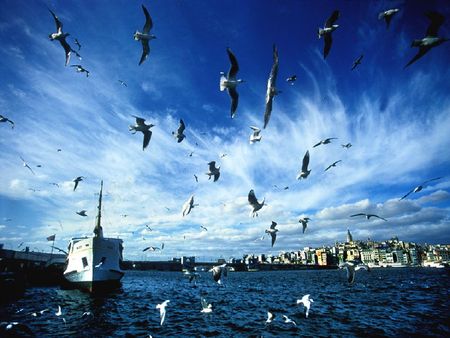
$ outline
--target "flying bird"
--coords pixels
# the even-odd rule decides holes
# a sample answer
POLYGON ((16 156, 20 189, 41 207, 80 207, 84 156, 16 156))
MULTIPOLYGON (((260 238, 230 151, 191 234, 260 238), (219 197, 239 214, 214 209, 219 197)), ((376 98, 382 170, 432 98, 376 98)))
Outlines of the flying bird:
POLYGON ((172 133, 177 140, 178 143, 182 142, 185 137, 186 137, 183 133, 185 129, 185 125, 182 119, 180 119, 179 124, 179 126, 176 132, 174 130, 172 133))
POLYGON ((305 315, 306 318, 308 318, 309 314, 310 307, 312 302, 314 302, 313 299, 310 298, 310 294, 306 294, 308 295, 304 295, 301 299, 297 299, 297 304, 303 304, 306 310, 305 315))
POLYGON ((268 324, 272 322, 275 318, 275 315, 269 311, 267 313, 267 317, 266 324, 268 324))
POLYGON ((274 244, 276 240, 276 234, 278 231, 278 229, 276 229, 277 223, 277 222, 272 221, 272 223, 269 229, 266 229, 265 232, 266 233, 270 234, 271 238, 271 246, 273 247, 274 244))
POLYGON ((222 284, 222 276, 227 276, 227 272, 228 270, 226 266, 226 264, 221 264, 223 265, 215 266, 208 271, 211 272, 212 272, 214 281, 218 283, 218 284, 222 284))
POLYGON ((62 314, 61 306, 59 304, 58 306, 58 311, 54 314, 57 316, 61 316, 62 314))
POLYGON ((257 211, 261 209, 264 205, 265 201, 265 199, 264 197, 261 203, 259 203, 256 197, 253 189, 252 188, 249 192, 248 197, 248 201, 252 208, 252 210, 250 214, 250 216, 254 217, 259 215, 258 214, 257 211))
POLYGON ((306 217, 302 217, 304 218, 300 218, 298 222, 302 224, 302 226, 303 230, 302 228, 303 233, 304 233, 307 227, 307 225, 310 220, 310 218, 306 217))
POLYGON ((378 18, 379 20, 383 19, 385 20, 387 29, 389 29, 389 26, 393 16, 400 10, 396 8, 393 9, 390 9, 382 12, 378 14, 378 18))
POLYGON ((283 314, 284 322, 287 323, 291 323, 295 325, 293 326, 297 326, 296 322, 289 318, 288 316, 284 315, 283 314))
POLYGON ((147 147, 150 141, 152 135, 152 131, 149 129, 155 126, 152 124, 145 124, 145 119, 133 115, 131 116, 135 117, 136 121, 135 125, 130 125, 129 127, 129 131, 132 131, 132 135, 139 131, 143 133, 144 134, 143 145, 143 150, 147 147))
POLYGON ((310 159, 309 150, 305 153, 305 154, 303 158, 301 171, 299 173, 297 176, 297 180, 302 179, 306 179, 309 175, 311 171, 312 170, 308 170, 308 167, 310 159))
POLYGON ((365 216, 368 221, 371 217, 375 217, 381 219, 385 221, 387 221, 387 219, 386 219, 374 214, 359 213, 357 214, 350 215, 350 217, 363 216, 365 216))
POLYGON ((260 142, 262 137, 260 134, 261 130, 258 127, 254 126, 250 126, 250 127, 253 131, 251 135, 250 136, 250 144, 253 144, 257 142, 260 142))
POLYGON ((328 171, 331 167, 336 167, 336 164, 342 161, 343 160, 340 160, 336 161, 328 166, 324 171, 328 171))
POLYGON ((160 311, 160 325, 162 326, 164 322, 166 314, 166 307, 170 300, 165 300, 163 303, 159 304, 156 305, 156 309, 159 309, 160 311))
POLYGON ((353 63, 351 70, 354 70, 357 66, 361 64, 361 60, 362 60, 364 56, 362 53, 353 63))
POLYGON ((160 250, 160 248, 152 246, 148 246, 150 247, 147 247, 142 250, 143 252, 148 251, 153 251, 160 250))
POLYGON ((134 40, 139 41, 141 41, 142 46, 143 50, 141 58, 139 64, 140 65, 146 60, 150 51, 149 44, 149 40, 157 38, 156 37, 156 36, 149 33, 153 26, 152 20, 150 16, 148 11, 144 5, 142 5, 142 7, 146 20, 142 30, 142 33, 137 30, 134 34, 134 40))
POLYGON ((333 137, 331 138, 327 138, 323 140, 322 140, 313 146, 314 147, 316 147, 323 144, 323 145, 331 143, 331 140, 336 139, 338 139, 333 137))
POLYGON ((266 99, 265 111, 264 116, 264 124, 263 128, 265 129, 270 119, 272 110, 273 101, 274 97, 280 93, 276 87, 276 82, 278 71, 279 64, 278 53, 276 45, 274 43, 273 48, 273 63, 267 84, 266 99))
POLYGON ((83 73, 83 72, 86 73, 86 77, 89 77, 89 73, 91 73, 87 70, 81 65, 77 64, 78 65, 71 65, 71 67, 76 67, 76 72, 83 73))
POLYGON ((345 268, 347 273, 347 279, 350 284, 354 282, 355 276, 355 271, 362 269, 369 270, 368 266, 363 264, 356 264, 352 262, 348 261, 339 264, 339 268, 341 269, 345 268))
POLYGON ((332 38, 331 33, 339 27, 339 25, 333 23, 339 18, 339 11, 335 10, 327 20, 325 23, 325 27, 323 29, 321 28, 318 29, 318 34, 319 40, 323 35, 324 39, 324 48, 323 52, 324 60, 327 56, 331 48, 332 42, 332 38))
POLYGON ((234 118, 237 110, 239 96, 236 88, 238 84, 244 81, 241 79, 236 79, 236 76, 239 70, 239 66, 236 58, 230 48, 227 48, 227 52, 230 62, 230 68, 227 75, 223 72, 221 72, 220 83, 220 91, 227 89, 229 95, 231 99, 231 118, 234 118))
POLYGON ((86 210, 80 210, 82 211, 77 211, 76 214, 77 214, 84 217, 89 216, 86 214, 86 210))
POLYGON ((21 161, 22 159, 23 165, 23 166, 29 169, 34 176, 35 174, 31 167, 26 163, 24 159, 20 156, 21 161))
POLYGON ((205 174, 209 176, 209 178, 210 180, 213 175, 214 179, 213 181, 215 182, 219 179, 220 175, 220 166, 216 168, 216 162, 214 161, 212 161, 208 163, 209 167, 209 172, 205 174))
POLYGON ((119 79, 118 82, 122 85, 126 87, 127 87, 127 83, 122 80, 119 79))
POLYGON ((2 115, 0 115, 0 123, 5 122, 9 122, 11 124, 11 128, 13 129, 15 125, 13 121, 2 115))
POLYGON ((197 183, 198 183, 198 179, 197 175, 194 174, 194 177, 197 183))
POLYGON ((76 178, 72 181, 75 183, 74 186, 73 191, 75 191, 80 181, 81 181, 85 178, 81 176, 76 178))
POLYGON ((286 81, 292 85, 294 85, 294 83, 297 79, 297 76, 295 75, 293 75, 291 76, 287 78, 286 77, 286 81))
POLYGON ((406 64, 405 68, 412 64, 423 56, 430 50, 434 47, 438 46, 444 42, 448 41, 449 39, 441 37, 438 37, 438 30, 445 20, 444 16, 437 12, 429 12, 425 14, 431 22, 427 29, 426 36, 421 39, 417 39, 412 42, 411 47, 418 47, 419 49, 418 53, 406 64))
POLYGON ((65 67, 69 64, 71 52, 73 51, 69 44, 67 43, 66 38, 69 34, 70 33, 63 33, 62 28, 63 28, 63 24, 55 14, 54 12, 49 9, 49 10, 53 17, 56 25, 56 32, 49 35, 49 39, 52 41, 54 40, 58 40, 63 48, 64 48, 65 54, 65 67))
POLYGON ((206 231, 207 231, 209 230, 205 227, 201 225, 200 224, 200 228, 201 228, 206 231))
POLYGON ((352 145, 351 143, 346 143, 348 144, 343 145, 345 144, 340 145, 344 148, 348 148, 347 149, 353 146, 352 145))
POLYGON ((436 178, 430 179, 426 181, 425 181, 411 190, 400 199, 401 200, 402 200, 408 196, 412 193, 416 193, 421 191, 426 185, 429 182, 440 179, 443 177, 438 177, 436 178))
POLYGON ((183 204, 182 211, 182 215, 183 217, 189 214, 194 207, 197 206, 198 206, 198 204, 194 204, 194 195, 191 195, 187 201, 183 204))
POLYGON ((202 297, 201 300, 202 309, 201 312, 204 313, 211 313, 212 311, 212 304, 208 303, 210 304, 207 303, 206 299, 202 297))

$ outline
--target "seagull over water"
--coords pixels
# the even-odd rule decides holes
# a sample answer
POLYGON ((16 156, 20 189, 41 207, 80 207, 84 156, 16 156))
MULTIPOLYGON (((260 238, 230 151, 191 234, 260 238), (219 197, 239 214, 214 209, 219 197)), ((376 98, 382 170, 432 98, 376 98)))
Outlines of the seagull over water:
POLYGON ((159 304, 156 305, 156 309, 159 309, 160 311, 160 325, 162 326, 164 322, 166 314, 166 307, 170 300, 165 300, 163 303, 159 304))
POLYGON ((362 269, 368 270, 368 266, 363 264, 356 264, 352 262, 348 261, 339 264, 339 268, 341 269, 345 268, 347 272, 347 279, 350 284, 354 282, 355 276, 355 271, 362 269))
POLYGON ((316 147, 320 145, 323 145, 331 143, 331 140, 336 139, 338 138, 333 137, 331 138, 327 138, 318 142, 318 143, 313 146, 314 147, 316 147))
POLYGON ((308 167, 310 159, 309 150, 305 153, 305 154, 303 158, 301 171, 299 173, 297 176, 297 180, 302 179, 306 179, 309 175, 311 171, 312 170, 308 170, 308 167))
POLYGON ((73 191, 75 191, 80 181, 81 182, 84 178, 85 177, 81 176, 76 178, 72 181, 75 183, 74 186, 73 191))
POLYGON ((11 124, 11 128, 13 129, 15 125, 13 121, 2 115, 0 115, 0 123, 5 122, 9 122, 11 124))
POLYGON ((275 318, 275 315, 269 311, 267 313, 267 317, 266 324, 268 324, 272 322, 275 318))
POLYGON ((265 198, 263 198, 262 203, 258 202, 253 189, 252 188, 249 192, 248 197, 248 201, 252 208, 251 214, 249 215, 253 217, 258 216, 258 215, 257 211, 261 209, 264 205, 265 201, 265 198))
POLYGON ((130 125, 129 128, 129 132, 130 130, 134 134, 139 131, 143 133, 144 134, 143 145, 143 150, 147 147, 150 141, 152 135, 152 131, 149 129, 155 126, 152 124, 145 124, 145 119, 142 118, 137 116, 131 115, 135 117, 136 121, 135 125, 130 125))
POLYGON ((224 72, 221 72, 220 83, 220 91, 227 89, 229 95, 231 99, 231 118, 234 118, 237 110, 239 96, 236 88, 238 84, 244 81, 241 79, 236 79, 236 76, 239 70, 239 66, 236 58, 230 48, 227 48, 227 52, 230 62, 230 68, 226 77, 224 72))
POLYGON ((215 182, 219 179, 220 175, 220 166, 218 167, 216 167, 216 162, 214 161, 212 161, 208 163, 209 167, 209 172, 205 174, 209 176, 209 178, 210 180, 213 175, 214 179, 213 181, 215 182))
POLYGON ((52 41, 54 40, 58 40, 65 51, 65 66, 67 66, 68 65, 70 60, 70 56, 72 49, 66 40, 66 37, 69 36, 69 33, 63 33, 62 28, 63 28, 63 24, 55 14, 54 12, 49 9, 49 10, 53 17, 56 25, 56 32, 49 35, 49 39, 52 41))
POLYGON ((261 140, 262 136, 260 135, 261 131, 258 127, 254 126, 250 126, 250 127, 253 131, 253 132, 250 137, 250 144, 254 144, 254 143, 262 141, 261 140))
POLYGON ((389 26, 393 16, 398 12, 399 12, 399 9, 395 8, 394 9, 390 9, 382 12, 378 14, 378 18, 379 20, 383 19, 385 20, 387 29, 389 29, 389 26))
POLYGON ((342 162, 342 160, 337 160, 339 161, 336 161, 327 167, 324 171, 328 171, 331 167, 336 167, 336 164, 340 162, 342 162))
POLYGON ((183 120, 181 119, 180 118, 179 125, 179 126, 176 132, 172 132, 172 136, 173 134, 175 138, 176 138, 178 143, 182 142, 185 137, 186 137, 183 133, 185 129, 185 125, 183 120))
POLYGON ((21 161, 22 159, 23 165, 23 166, 29 169, 34 176, 35 174, 31 167, 26 163, 24 159, 20 156, 21 161))
POLYGON ((351 70, 354 70, 357 66, 361 64, 361 60, 362 60, 364 56, 363 54, 359 56, 353 63, 351 70))
POLYGON ((79 65, 71 65, 71 67, 76 67, 76 71, 80 73, 86 73, 86 77, 89 77, 89 73, 91 73, 83 67, 84 66, 77 64, 79 65))
POLYGON ((208 303, 210 304, 207 303, 206 299, 202 297, 201 300, 202 309, 201 312, 204 313, 211 313, 212 311, 212 304, 208 303))
POLYGON ((266 103, 264 115, 264 124, 263 128, 265 129, 270 119, 272 110, 273 101, 274 97, 280 93, 276 87, 276 81, 278 73, 279 61, 278 57, 278 53, 276 45, 274 43, 273 48, 273 63, 267 84, 266 99, 266 103))
POLYGON ((191 195, 187 201, 183 204, 182 213, 183 218, 184 216, 188 215, 195 206, 198 206, 198 204, 194 204, 194 195, 191 195))
POLYGON ((144 5, 142 5, 142 7, 145 17, 146 20, 141 33, 137 29, 134 35, 134 40, 139 41, 141 41, 142 46, 143 50, 141 58, 139 64, 140 65, 146 60, 150 51, 149 44, 149 40, 157 38, 156 37, 156 36, 149 33, 153 26, 153 23, 148 11, 144 5))
POLYGON ((438 37, 438 30, 445 20, 444 16, 437 12, 429 12, 425 14, 431 22, 427 29, 425 37, 421 39, 417 39, 412 42, 411 47, 418 47, 419 49, 418 53, 406 64, 405 68, 412 64, 423 56, 434 47, 438 46, 444 42, 448 41, 449 39, 441 37, 438 37))
POLYGON ((304 234, 307 227, 307 225, 310 220, 310 218, 306 217, 301 218, 299 219, 299 223, 301 223, 303 228, 303 230, 302 228, 303 232, 304 234))
POLYGON ((402 200, 408 196, 412 193, 416 193, 421 191, 426 185, 429 182, 437 180, 442 178, 443 177, 438 177, 436 178, 430 179, 421 183, 421 184, 417 186, 411 190, 400 199, 401 200, 402 200))
POLYGON ((287 323, 291 323, 295 326, 297 326, 296 322, 289 318, 288 316, 284 315, 283 314, 284 322, 287 323))
POLYGON ((278 231, 278 229, 276 229, 277 223, 277 222, 272 221, 272 223, 269 229, 266 229, 265 232, 266 233, 270 234, 271 238, 271 246, 273 247, 274 244, 276 240, 276 234, 278 231))
POLYGON ((311 308, 311 303, 314 302, 313 299, 310 298, 310 294, 306 294, 308 295, 304 295, 301 299, 297 299, 297 304, 303 304, 306 310, 305 315, 306 318, 308 318, 309 314, 310 306, 311 308))
POLYGON ((227 272, 228 270, 226 266, 226 264, 221 264, 223 265, 215 266, 208 271, 211 272, 212 272, 214 281, 218 283, 218 284, 222 284, 222 276, 227 276, 227 272))
POLYGON ((331 48, 332 42, 332 38, 331 33, 339 27, 339 25, 333 23, 339 18, 339 11, 335 10, 327 20, 325 23, 325 27, 323 29, 321 28, 318 29, 318 34, 319 40, 323 35, 324 39, 324 48, 323 52, 324 60, 327 56, 331 48))
POLYGON ((371 217, 373 217, 378 218, 383 220, 386 221, 388 220, 386 219, 374 214, 359 213, 357 214, 350 215, 350 217, 363 216, 365 216, 368 221, 371 217))

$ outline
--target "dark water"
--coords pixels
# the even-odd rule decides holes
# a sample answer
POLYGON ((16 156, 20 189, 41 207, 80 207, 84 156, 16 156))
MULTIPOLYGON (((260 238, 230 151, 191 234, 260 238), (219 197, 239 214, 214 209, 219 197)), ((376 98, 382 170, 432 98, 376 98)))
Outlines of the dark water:
POLYGON ((94 296, 75 290, 62 290, 57 287, 28 289, 24 297, 15 302, 0 307, 0 321, 16 321, 28 325, 37 337, 73 336, 78 337, 122 337, 128 335, 142 337, 212 337, 257 337, 336 336, 340 337, 365 336, 425 336, 450 337, 450 275, 448 270, 427 268, 406 269, 373 269, 371 273, 358 271, 354 284, 348 286, 344 271, 337 270, 323 271, 291 271, 277 272, 229 273, 222 287, 214 283, 209 273, 204 273, 195 287, 181 273, 148 271, 128 271, 123 280, 122 288, 106 296, 94 296), (296 305, 296 300, 309 293, 314 300, 308 318, 305 318, 303 307, 296 305), (159 310, 154 307, 166 299, 170 300, 164 325, 160 326, 159 310), (201 313, 200 297, 204 297, 213 304, 213 313, 201 313), (265 324, 268 309, 278 317, 269 325, 265 324), (295 321, 298 325, 287 324, 282 320, 283 313, 295 321), (34 318, 30 313, 47 308, 51 310, 34 318), (63 316, 54 316, 59 304, 62 308, 63 316), (93 317, 80 318, 85 311, 91 311, 93 317), (65 325, 61 317, 66 319, 65 325))

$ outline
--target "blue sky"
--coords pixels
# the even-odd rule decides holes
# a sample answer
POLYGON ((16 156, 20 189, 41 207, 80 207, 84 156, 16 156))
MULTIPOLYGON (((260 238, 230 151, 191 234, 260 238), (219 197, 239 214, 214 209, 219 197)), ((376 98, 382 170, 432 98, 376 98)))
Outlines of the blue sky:
POLYGON ((21 243, 40 250, 49 250, 46 236, 56 233, 56 245, 64 248, 71 237, 91 234, 94 224, 100 179, 104 181, 104 235, 123 238, 127 259, 164 259, 182 255, 196 255, 202 259, 240 257, 245 253, 273 253, 343 241, 348 227, 357 239, 384 240, 396 235, 411 242, 450 243, 450 176, 450 99, 449 42, 437 47, 405 70, 404 66, 418 51, 410 46, 412 39, 422 38, 429 24, 424 12, 435 9, 448 18, 440 29, 440 36, 450 37, 450 5, 444 1, 207 1, 143 1, 153 19, 155 40, 150 41, 150 56, 138 67, 142 49, 132 34, 145 23, 140 1, 3 1, 0 15, 0 72, 0 114, 16 122, 13 130, 8 123, 0 123, 0 242, 13 249, 21 243), (279 53, 278 95, 274 100, 272 116, 260 143, 249 144, 250 125, 262 127, 267 80, 272 64, 272 45, 276 43, 279 53), (235 119, 230 118, 230 97, 219 89, 220 72, 230 68, 226 48, 230 46, 240 65, 239 105, 235 119), (64 51, 58 42, 47 38, 56 28, 48 7, 62 20, 69 44, 75 49, 74 38, 80 40, 82 61, 72 55, 70 65, 81 64, 91 72, 89 77, 64 64, 64 51), (317 39, 317 31, 336 8, 340 10, 339 27, 333 34, 333 45, 326 61, 322 58, 323 40, 317 39), (155 125, 149 146, 142 152, 142 134, 131 134, 127 127, 134 122, 134 114, 155 125), (247 195, 251 188, 268 203, 255 218, 250 217, 247 195), (310 150, 312 172, 306 180, 295 180, 305 151, 310 150), (269 238, 260 239, 273 220, 280 225, 277 240, 272 249, 269 238), (377 18, 379 11, 399 7, 389 29, 377 18), (207 163, 214 160, 222 169, 218 182, 207 181, 207 163), (420 191, 399 202, 400 197, 425 180, 443 176, 420 191), (186 125, 186 139, 178 144, 172 135, 181 117, 186 125), (194 193, 196 206, 188 216, 181 217, 182 205, 194 193), (376 213, 389 221, 348 217, 359 212, 376 213), (148 245, 160 246, 164 241, 165 250, 155 253, 141 252, 148 245), (312 218, 304 235, 298 218, 304 216, 312 218), (338 137, 332 143, 313 148, 314 144, 327 137, 338 137), (72 180, 79 175, 86 177, 74 193, 72 180), (363 53, 362 64, 351 72, 352 62, 363 53), (284 80, 294 73, 298 79, 292 86, 284 80), (325 168, 338 159, 343 161, 325 173, 325 168), (22 165, 21 155, 37 175, 22 165), (85 209, 89 217, 81 217, 74 212, 85 209), (340 146, 350 141, 354 146, 348 149, 340 146))

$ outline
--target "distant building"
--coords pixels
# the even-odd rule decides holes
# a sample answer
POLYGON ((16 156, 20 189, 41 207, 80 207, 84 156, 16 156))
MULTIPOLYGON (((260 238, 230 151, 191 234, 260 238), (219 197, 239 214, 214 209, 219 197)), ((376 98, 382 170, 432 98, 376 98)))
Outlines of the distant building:
POLYGON ((349 229, 347 229, 347 241, 345 242, 350 243, 354 242, 353 241, 353 238, 349 229))

